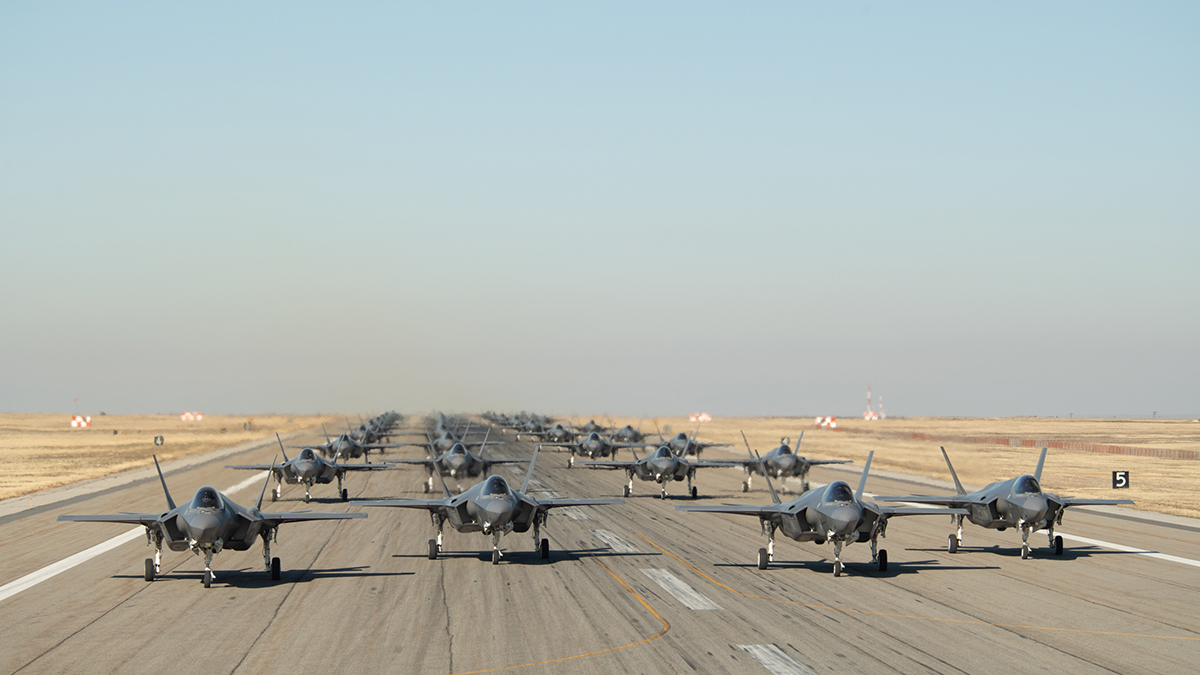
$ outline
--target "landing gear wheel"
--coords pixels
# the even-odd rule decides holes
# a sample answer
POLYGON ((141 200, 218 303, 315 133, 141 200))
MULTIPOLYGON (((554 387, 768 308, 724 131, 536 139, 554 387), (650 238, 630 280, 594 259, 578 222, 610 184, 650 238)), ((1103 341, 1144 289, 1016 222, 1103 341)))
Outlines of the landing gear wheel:
POLYGON ((341 492, 341 499, 344 503, 348 501, 348 489, 342 489, 341 492))
POLYGON ((541 559, 545 560, 549 558, 550 550, 549 543, 548 539, 544 538, 540 540, 540 555, 541 559))
POLYGON ((1021 553, 1020 555, 1022 559, 1028 559, 1030 552, 1030 550, 1027 544, 1023 544, 1021 549, 1021 553))
POLYGON ((500 560, 500 553, 498 549, 493 549, 492 554, 492 565, 498 565, 500 560))
POLYGON ((690 491, 690 495, 692 499, 697 499, 698 495, 698 490, 697 488, 693 486, 690 491))
POLYGON ((1063 540, 1060 535, 1056 535, 1054 539, 1054 554, 1060 556, 1063 554, 1063 540))
POLYGON ((573 455, 568 458, 567 467, 568 469, 573 468, 574 464, 574 457, 573 455))
POLYGON ((204 588, 210 588, 213 580, 212 572, 206 569, 203 573, 203 577, 202 579, 204 588))
POLYGON ((747 483, 743 481, 742 488, 742 492, 745 493, 749 491, 749 487, 747 483))
POLYGON ((765 570, 768 568, 769 558, 768 551, 764 548, 760 548, 758 551, 758 570, 765 570))
POLYGON ((835 561, 834 566, 834 577, 840 577, 843 569, 843 565, 841 561, 835 561))
POLYGON ((623 497, 627 498, 631 497, 631 489, 627 486, 626 485, 623 489, 623 497))
POLYGON ((428 483, 423 483, 423 492, 427 494, 430 490, 428 483))
POLYGON ((271 491, 271 501, 273 502, 277 501, 277 500, 279 496, 279 492, 278 488, 271 491))
POLYGON ((886 572, 888 568, 888 561, 887 554, 886 550, 880 550, 877 555, 878 561, 878 570, 881 572, 886 572))
POLYGON ((279 557, 275 557, 271 559, 270 574, 271 580, 278 581, 281 579, 281 561, 279 557))
POLYGON ((957 553, 959 543, 957 537, 954 535, 949 535, 948 552, 952 554, 957 553))
POLYGON ((438 556, 438 550, 437 541, 434 539, 430 539, 428 543, 429 545, 429 549, 428 558, 431 560, 436 560, 438 556))
POLYGON ((149 582, 153 580, 155 575, 154 560, 148 557, 145 561, 145 570, 144 575, 145 581, 149 582))

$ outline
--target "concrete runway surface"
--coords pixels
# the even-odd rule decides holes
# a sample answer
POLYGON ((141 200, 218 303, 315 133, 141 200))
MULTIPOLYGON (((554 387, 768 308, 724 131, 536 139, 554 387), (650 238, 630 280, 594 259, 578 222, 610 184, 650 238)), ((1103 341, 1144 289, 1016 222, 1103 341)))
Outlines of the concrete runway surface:
MULTIPOLYGON (((555 510, 543 532, 553 546, 550 561, 538 559, 530 534, 507 534, 502 564, 490 564, 490 537, 446 531, 446 557, 432 562, 425 557, 433 526, 423 511, 370 508, 364 520, 283 525, 272 553, 283 559, 283 581, 270 582, 259 548, 217 555, 213 588, 201 587, 202 558, 164 550, 163 576, 149 584, 142 579, 143 559, 154 552, 140 533, 113 541, 133 528, 127 525, 55 522, 58 515, 166 510, 158 481, 144 481, 0 521, 0 673, 458 673, 507 671, 525 673, 854 673, 1194 672, 1200 660, 1200 547, 1197 530, 1068 509, 1061 529, 1067 549, 1061 558, 1051 555, 1043 532, 1032 535, 1033 558, 1019 559, 1019 533, 991 531, 967 524, 959 554, 946 553, 949 516, 895 517, 881 546, 889 551, 890 568, 883 574, 870 565, 867 543, 846 547, 847 575, 832 576, 832 547, 779 540, 772 569, 758 571, 755 552, 766 543, 754 518, 677 512, 685 484, 674 483, 664 504, 654 483, 637 482, 626 505, 555 510), (112 548, 73 559, 78 564, 51 576, 61 562, 107 541, 112 548), (11 583, 32 574, 19 589, 11 583)), ((263 479, 221 467, 229 463, 269 462, 273 449, 265 447, 173 472, 166 480, 177 502, 187 501, 200 486, 243 487, 229 496, 243 506, 253 506, 263 479)), ((538 455, 534 490, 572 497, 620 496, 624 473, 566 468, 566 454, 547 449, 538 455)), ((424 497, 422 469, 349 474, 346 483, 352 498, 424 497)), ((762 478, 744 495, 740 469, 699 470, 700 502, 770 502, 762 478)), ((335 499, 334 485, 318 485, 306 506, 302 486, 285 486, 282 500, 264 510, 361 510, 335 499)), ((939 492, 916 484, 871 477, 866 490, 879 495, 939 492)), ((499 456, 530 456, 534 445, 508 436, 499 456)), ((847 473, 813 469, 812 483, 858 479, 847 473)), ((519 489, 524 467, 500 469, 519 489)), ((384 457, 418 456, 413 450, 384 457)))

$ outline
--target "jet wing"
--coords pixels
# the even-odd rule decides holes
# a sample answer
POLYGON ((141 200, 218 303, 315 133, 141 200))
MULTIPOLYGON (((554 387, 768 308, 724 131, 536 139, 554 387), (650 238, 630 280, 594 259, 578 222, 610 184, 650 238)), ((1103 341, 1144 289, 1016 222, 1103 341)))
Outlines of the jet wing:
POLYGON ((367 513, 324 513, 302 512, 279 512, 277 513, 262 513, 260 514, 263 521, 276 525, 289 522, 297 522, 323 520, 333 520, 367 518, 367 513))
POLYGON ((700 512, 721 513, 762 517, 767 517, 781 513, 779 505, 768 505, 762 506, 738 504, 723 504, 719 505, 677 505, 675 510, 700 512))
MULTIPOLYGON (((420 465, 418 464, 429 465, 434 463, 438 460, 431 458, 411 458, 409 459, 393 459, 381 460, 385 464, 407 464, 420 465)), ((379 466, 377 465, 365 465, 368 466, 379 466)), ((363 465, 355 465, 358 466, 365 466, 363 465)))
MULTIPOLYGON (((735 466, 738 464, 731 464, 727 461, 717 460, 704 460, 702 461, 688 461, 688 466, 699 468, 728 468, 731 466, 735 466)), ((757 464, 757 460, 755 460, 753 464, 757 464)))
POLYGON ((531 461, 529 458, 498 458, 492 459, 483 459, 482 462, 486 465, 504 464, 527 463, 531 461))
POLYGON ((1066 497, 1057 499, 1063 507, 1074 506, 1112 505, 1129 504, 1134 504, 1133 500, 1125 499, 1098 499, 1082 498, 1066 497))
POLYGON ((163 514, 135 513, 124 513, 111 515, 61 515, 56 519, 60 521, 87 522, 106 522, 150 526, 158 523, 163 514))
POLYGON ((225 465, 225 468, 244 470, 259 470, 264 471, 273 470, 277 470, 281 468, 282 464, 275 464, 271 465, 265 464, 252 464, 250 465, 225 465))
POLYGON ((885 502, 906 502, 922 504, 931 504, 948 507, 964 507, 974 503, 965 496, 875 496, 873 500, 885 502))
POLYGON ((809 459, 804 460, 808 465, 813 466, 821 465, 844 464, 853 463, 852 460, 831 460, 809 459))
POLYGON ((877 511, 880 514, 888 517, 899 516, 928 515, 969 515, 969 510, 962 508, 909 507, 902 507, 880 506, 876 504, 873 509, 871 505, 864 505, 869 509, 877 511))
POLYGON ((579 462, 578 465, 597 469, 628 469, 633 467, 638 463, 631 461, 627 462, 615 461, 590 461, 586 462, 579 462))
POLYGON ((401 508, 424 509, 435 511, 445 508, 449 508, 445 499, 398 499, 394 500, 356 501, 351 503, 355 506, 380 507, 396 507, 401 508))
POLYGON ((572 442, 541 442, 537 445, 544 447, 576 447, 580 444, 572 442))
POLYGON ((332 465, 339 470, 348 471, 367 471, 390 470, 393 468, 389 466, 380 464, 341 464, 340 463, 332 465))
POLYGON ((547 509, 559 507, 607 505, 616 504, 624 504, 626 500, 618 498, 590 499, 584 498, 547 498, 535 500, 538 507, 542 509, 547 509))

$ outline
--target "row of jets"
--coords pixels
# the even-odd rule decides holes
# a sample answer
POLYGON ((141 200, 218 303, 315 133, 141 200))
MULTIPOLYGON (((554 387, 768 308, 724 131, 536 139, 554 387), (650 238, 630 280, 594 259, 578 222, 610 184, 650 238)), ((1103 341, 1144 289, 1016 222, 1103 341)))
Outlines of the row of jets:
MULTIPOLYGON (((492 538, 492 564, 502 560, 501 537, 511 532, 532 534, 535 552, 543 559, 549 558, 549 541, 539 534, 553 508, 623 504, 625 499, 578 499, 529 495, 534 466, 543 446, 569 449, 568 467, 576 466, 575 455, 615 457, 616 450, 628 447, 635 460, 578 462, 587 468, 624 470, 630 478, 623 495, 630 497, 633 478, 661 483, 664 499, 668 482, 688 480, 690 497, 698 495, 692 483, 696 469, 741 467, 748 475, 742 489, 748 492, 752 475, 764 476, 773 503, 766 505, 728 504, 675 506, 681 511, 731 514, 756 517, 769 543, 758 551, 758 569, 767 569, 773 560, 776 533, 800 542, 831 543, 834 550, 833 574, 839 577, 843 571, 842 548, 852 543, 870 543, 872 564, 887 571, 887 552, 877 547, 891 517, 915 515, 950 515, 957 527, 949 537, 948 551, 955 554, 961 544, 964 520, 994 530, 1018 529, 1022 536, 1021 558, 1030 556, 1029 535, 1045 529, 1052 552, 1061 556, 1064 541, 1053 533, 1068 506, 1132 504, 1130 500, 1063 497, 1042 491, 1039 483, 1047 451, 1043 449, 1034 473, 994 483, 970 494, 963 488, 943 447, 942 451, 956 486, 956 495, 876 496, 881 505, 863 496, 874 452, 869 454, 856 489, 841 479, 811 490, 806 479, 809 466, 848 461, 805 459, 784 442, 763 456, 751 449, 743 434, 747 459, 688 460, 688 448, 698 457, 702 445, 684 433, 682 445, 662 440, 655 451, 639 459, 634 448, 652 445, 603 436, 600 428, 562 442, 543 437, 531 459, 483 458, 491 430, 484 430, 482 440, 469 440, 470 428, 440 416, 421 442, 382 444, 381 439, 414 432, 394 429, 402 417, 390 412, 364 423, 358 430, 341 436, 372 449, 423 445, 429 457, 421 459, 394 459, 354 465, 338 462, 344 450, 341 437, 322 446, 302 446, 300 454, 280 465, 238 465, 230 468, 270 471, 254 508, 243 508, 212 487, 201 487, 188 504, 176 506, 158 469, 169 509, 162 514, 64 515, 59 520, 140 524, 146 528, 147 542, 155 546, 155 556, 145 560, 145 580, 152 581, 161 571, 162 546, 205 556, 204 585, 208 588, 215 577, 211 566, 214 555, 224 549, 247 550, 257 538, 262 540, 265 567, 275 581, 281 577, 280 558, 271 558, 270 545, 282 523, 367 517, 367 513, 262 512, 262 504, 270 482, 304 484, 307 500, 312 484, 337 482, 341 499, 348 500, 342 481, 347 470, 386 470, 408 464, 423 464, 429 476, 424 488, 430 492, 436 475, 444 496, 439 499, 401 499, 354 501, 355 506, 404 508, 428 511, 437 535, 428 541, 430 560, 443 552, 443 528, 448 523, 459 533, 477 532, 492 538), (493 465, 529 462, 522 488, 516 489, 500 475, 488 475, 493 465), (771 478, 800 477, 803 491, 797 498, 783 502, 771 478), (485 478, 460 494, 451 493, 445 478, 485 478), (590 443, 597 439, 607 444, 607 455, 590 443), (468 448, 479 447, 478 456, 468 448)), ((271 498, 279 497, 278 485, 271 498)))

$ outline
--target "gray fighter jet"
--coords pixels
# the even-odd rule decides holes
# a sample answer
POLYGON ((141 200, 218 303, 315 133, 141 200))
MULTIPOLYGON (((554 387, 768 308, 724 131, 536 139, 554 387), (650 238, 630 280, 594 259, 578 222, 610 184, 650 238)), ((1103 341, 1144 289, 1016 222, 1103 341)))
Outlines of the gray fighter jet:
POLYGON ((960 482, 943 447, 942 452, 955 484, 958 495, 952 496, 896 496, 876 497, 881 501, 937 504, 967 510, 953 518, 957 525, 957 533, 949 535, 948 552, 956 553, 962 541, 962 528, 964 515, 972 522, 983 527, 1003 531, 1011 527, 1020 530, 1022 539, 1021 558, 1026 559, 1030 554, 1028 539, 1031 532, 1046 528, 1050 547, 1056 556, 1063 553, 1063 537, 1054 535, 1054 527, 1061 524, 1064 510, 1070 506, 1134 504, 1130 499, 1096 499, 1064 497, 1042 491, 1040 486, 1041 474, 1048 449, 1043 448, 1034 474, 991 483, 979 491, 967 493, 960 482))
POLYGON ((255 506, 249 509, 238 505, 214 488, 206 486, 199 489, 187 505, 175 506, 155 457, 155 463, 169 508, 165 513, 125 513, 114 515, 61 515, 58 521, 101 522, 139 524, 145 527, 148 543, 153 543, 156 549, 154 558, 145 560, 145 581, 152 581, 161 570, 162 548, 164 541, 173 552, 189 550, 204 557, 203 586, 209 588, 215 576, 211 568, 212 558, 223 549, 248 550, 256 538, 262 539, 264 565, 273 580, 280 580, 281 560, 270 556, 270 542, 277 537, 277 529, 282 524, 290 522, 366 518, 366 513, 322 513, 300 512, 266 513, 260 510, 271 476, 267 477, 255 506))
MULTIPOLYGON (((763 470, 776 479, 797 478, 801 479, 801 493, 809 489, 807 475, 810 467, 820 465, 853 463, 849 460, 834 460, 808 459, 795 452, 789 447, 787 438, 781 439, 781 445, 761 456, 761 463, 752 451, 743 432, 743 439, 746 444, 749 458, 740 460, 712 460, 728 466, 742 466, 747 476, 743 484, 743 492, 750 491, 753 474, 763 475, 763 470)), ((796 450, 798 451, 803 435, 803 430, 798 438, 796 450)))
POLYGON ((768 546, 758 550, 758 569, 765 570, 773 559, 775 532, 780 528, 784 535, 796 541, 813 541, 820 545, 830 541, 834 547, 834 576, 840 576, 844 566, 841 556, 842 547, 856 542, 871 542, 871 561, 882 572, 887 571, 887 551, 878 549, 878 538, 885 537, 888 519, 895 516, 965 514, 965 509, 880 506, 862 498, 873 455, 872 451, 868 456, 857 491, 853 491, 845 481, 837 480, 822 488, 811 490, 788 502, 781 502, 764 468, 773 503, 768 506, 731 504, 715 505, 679 505, 676 510, 757 516, 768 537, 768 546))
POLYGON ((299 449, 310 448, 329 458, 340 457, 344 459, 363 457, 366 463, 370 463, 369 453, 374 450, 403 447, 409 444, 393 444, 363 443, 356 440, 349 434, 344 433, 332 438, 328 434, 322 424, 322 428, 327 440, 326 444, 311 446, 288 446, 299 449))
POLYGON ((447 521, 460 533, 479 532, 491 536, 493 541, 492 562, 497 565, 502 557, 499 545, 501 535, 511 532, 523 533, 532 530, 535 549, 543 560, 549 557, 549 539, 540 539, 540 527, 545 524, 549 510, 558 507, 603 505, 624 503, 624 499, 598 499, 534 498, 526 493, 531 479, 537 455, 536 449, 521 490, 514 490, 501 475, 494 475, 456 496, 452 495, 443 478, 441 482, 446 498, 438 500, 407 499, 354 502, 355 506, 424 509, 429 511, 437 531, 437 538, 429 540, 429 559, 435 559, 443 550, 443 527, 447 521))
POLYGON ((682 456, 692 455, 699 459, 701 451, 711 447, 732 447, 732 444, 724 443, 707 443, 695 441, 695 438, 698 433, 699 425, 690 438, 685 432, 680 432, 668 440, 662 441, 662 444, 667 446, 676 454, 682 456))
POLYGON ((540 441, 565 442, 574 441, 577 435, 574 430, 564 426, 560 423, 555 423, 552 427, 546 428, 539 431, 518 430, 515 436, 519 441, 524 436, 531 436, 540 441))
POLYGON ((277 482, 276 488, 271 491, 271 502, 276 501, 281 495, 281 484, 303 484, 305 488, 305 503, 311 500, 311 489, 314 484, 328 484, 336 479, 338 486, 337 491, 343 501, 348 501, 348 491, 343 488, 343 480, 347 471, 366 471, 389 470, 390 466, 375 464, 338 464, 338 455, 331 461, 320 457, 312 448, 306 447, 293 459, 288 458, 277 433, 284 460, 283 464, 226 465, 225 469, 271 471, 277 482))
MULTIPOLYGON (((430 457, 418 459, 402 459, 382 460, 388 464, 419 464, 425 467, 427 474, 427 479, 423 486, 426 493, 433 491, 433 477, 435 470, 442 477, 448 476, 461 481, 463 477, 474 478, 489 474, 492 466, 499 464, 527 463, 532 460, 520 458, 483 458, 486 447, 481 446, 479 455, 474 455, 461 443, 455 443, 449 451, 439 455, 430 450, 430 457)), ((461 491, 461 482, 458 489, 461 491)))
POLYGON ((621 448, 631 448, 645 447, 653 444, 635 443, 623 443, 606 440, 598 432, 591 432, 583 439, 572 442, 542 442, 538 447, 554 447, 567 448, 570 453, 567 465, 571 469, 575 464, 576 455, 585 456, 592 460, 598 457, 611 457, 615 459, 617 450, 621 448))
POLYGON ((638 458, 636 452, 631 448, 635 461, 580 462, 581 466, 597 469, 619 469, 627 472, 628 484, 624 487, 623 496, 631 497, 634 476, 643 481, 655 481, 661 485, 661 498, 667 498, 667 484, 672 481, 687 481, 688 485, 687 493, 694 499, 698 497, 698 489, 692 485, 697 468, 708 468, 729 467, 725 464, 707 461, 689 461, 682 456, 675 453, 668 447, 664 445, 645 457, 638 458))
POLYGON ((588 423, 587 423, 580 428, 580 432, 585 434, 598 433, 604 433, 608 431, 608 427, 597 424, 593 419, 589 419, 588 423))
POLYGON ((645 437, 640 431, 640 424, 638 429, 634 429, 631 425, 626 425, 611 435, 611 439, 618 442, 639 443, 643 441, 645 437))

